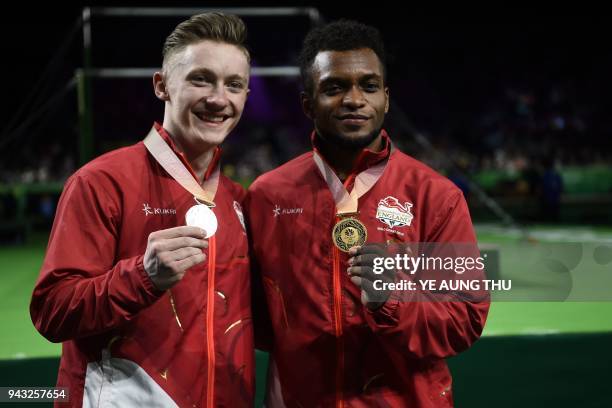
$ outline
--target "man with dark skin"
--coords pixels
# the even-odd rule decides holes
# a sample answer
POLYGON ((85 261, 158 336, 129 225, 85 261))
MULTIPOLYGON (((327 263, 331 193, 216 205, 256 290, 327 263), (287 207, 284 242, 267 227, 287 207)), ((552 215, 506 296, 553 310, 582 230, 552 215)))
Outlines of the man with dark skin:
POLYGON ((246 206, 255 272, 253 286, 263 285, 263 292, 255 291, 255 322, 257 347, 271 351, 267 396, 267 407, 299 406, 304 407, 384 406, 395 407, 452 407, 451 376, 444 359, 468 348, 481 335, 488 309, 488 301, 436 302, 415 301, 400 290, 376 290, 374 281, 396 282, 396 272, 390 270, 375 274, 374 259, 388 254, 387 243, 476 243, 464 195, 451 182, 423 164, 395 149, 382 125, 389 108, 389 90, 386 84, 385 53, 380 34, 375 28, 351 21, 339 21, 311 31, 305 39, 300 59, 304 91, 301 96, 304 112, 313 121, 312 150, 261 176, 249 188, 246 206))
POLYGON ((345 179, 352 169, 357 157, 364 147, 379 152, 381 144, 381 130, 385 115, 389 109, 389 90, 384 83, 384 72, 381 62, 371 49, 363 48, 349 51, 323 51, 317 54, 310 70, 313 89, 309 92, 302 92, 301 97, 304 112, 313 121, 316 132, 321 139, 320 149, 327 157, 334 157, 334 166, 340 178, 345 179))
MULTIPOLYGON (((319 52, 312 63, 311 71, 311 79, 314 86, 311 92, 301 92, 301 100, 303 109, 308 118, 312 120, 320 142, 319 149, 324 157, 333 158, 333 166, 340 180, 344 182, 348 177, 363 149, 380 152, 382 144, 382 135, 381 131, 385 116, 389 109, 389 90, 384 81, 384 69, 375 52, 367 47, 355 50, 319 52)), ((362 290, 361 295, 361 303, 374 310, 389 297, 389 291, 378 292, 374 290, 372 282, 382 277, 373 274, 373 261, 375 257, 387 255, 380 246, 371 244, 349 249, 351 257, 348 262, 350 266, 347 270, 353 283, 362 290)), ((382 279, 393 281, 394 270, 385 270, 382 279)))

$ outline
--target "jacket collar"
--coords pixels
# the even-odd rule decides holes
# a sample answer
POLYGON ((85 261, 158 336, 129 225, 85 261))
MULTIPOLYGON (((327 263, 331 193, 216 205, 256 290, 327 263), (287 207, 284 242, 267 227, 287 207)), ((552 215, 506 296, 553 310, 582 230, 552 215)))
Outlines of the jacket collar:
MULTIPOLYGON (((382 146, 381 151, 376 151, 366 148, 362 149, 351 171, 344 182, 345 186, 350 185, 356 176, 359 173, 379 163, 389 157, 392 145, 389 137, 385 130, 381 130, 382 146)), ((319 149, 319 137, 314 130, 311 135, 311 140, 313 151, 317 152, 334 171, 338 174, 338 173, 331 160, 323 155, 323 154, 319 149)))
MULTIPOLYGON (((160 135, 166 142, 181 161, 194 177, 197 181, 198 178, 192 168, 186 157, 183 152, 179 151, 177 147, 169 133, 164 129, 162 125, 157 122, 154 122, 154 126, 157 131, 160 135)), ((213 156, 210 162, 204 175, 204 180, 207 180, 211 176, 218 164, 220 159, 221 153, 221 149, 218 145, 213 152, 213 156)))

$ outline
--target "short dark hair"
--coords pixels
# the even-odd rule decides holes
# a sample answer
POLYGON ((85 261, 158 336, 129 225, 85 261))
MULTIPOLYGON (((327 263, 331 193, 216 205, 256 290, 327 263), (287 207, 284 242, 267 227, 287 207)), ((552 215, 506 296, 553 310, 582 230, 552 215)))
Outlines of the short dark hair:
POLYGON ((166 39, 164 44, 162 53, 164 66, 174 54, 181 51, 189 45, 204 40, 211 40, 234 45, 243 51, 249 62, 251 57, 245 43, 247 35, 247 30, 243 21, 237 16, 220 12, 209 12, 195 15, 180 23, 166 39))
POLYGON ((323 26, 314 28, 310 31, 305 38, 299 58, 300 70, 303 85, 306 93, 311 94, 314 86, 312 79, 311 70, 314 60, 319 52, 326 51, 346 51, 367 48, 371 49, 378 57, 383 67, 383 76, 386 76, 386 65, 387 59, 381 34, 377 28, 356 21, 343 19, 323 26))

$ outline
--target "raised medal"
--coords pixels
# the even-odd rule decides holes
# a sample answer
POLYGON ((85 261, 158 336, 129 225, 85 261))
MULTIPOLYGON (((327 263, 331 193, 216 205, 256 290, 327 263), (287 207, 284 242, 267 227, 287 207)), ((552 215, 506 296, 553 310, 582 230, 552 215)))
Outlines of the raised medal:
POLYGON ((367 230, 364 224, 355 218, 349 217, 341 220, 335 225, 332 231, 332 239, 334 243, 341 251, 346 252, 353 246, 360 246, 364 244, 367 238, 367 230))
POLYGON ((191 226, 195 226, 203 229, 207 232, 205 238, 209 238, 213 236, 216 232, 218 226, 218 222, 216 216, 212 210, 206 205, 201 204, 193 206, 187 211, 185 218, 186 218, 186 225, 191 226))

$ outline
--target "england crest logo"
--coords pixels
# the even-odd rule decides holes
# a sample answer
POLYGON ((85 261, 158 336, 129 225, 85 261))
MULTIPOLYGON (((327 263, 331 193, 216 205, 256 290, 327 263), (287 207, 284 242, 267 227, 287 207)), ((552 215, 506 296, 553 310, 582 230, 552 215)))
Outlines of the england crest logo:
POLYGON ((376 214, 376 218, 385 224, 392 228, 397 227, 410 226, 413 218, 413 215, 410 210, 413 206, 413 203, 405 202, 403 206, 396 197, 389 196, 380 200, 378 206, 376 214))

